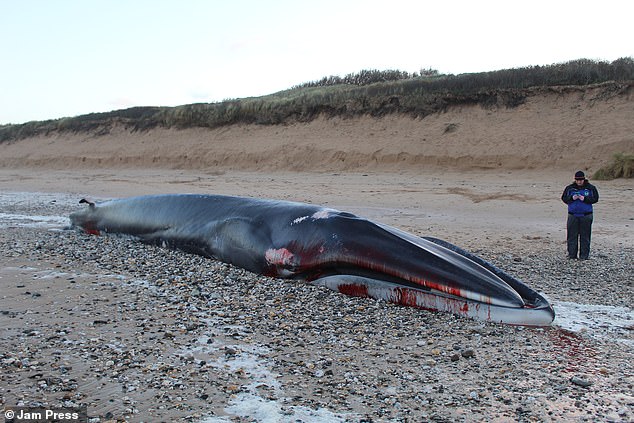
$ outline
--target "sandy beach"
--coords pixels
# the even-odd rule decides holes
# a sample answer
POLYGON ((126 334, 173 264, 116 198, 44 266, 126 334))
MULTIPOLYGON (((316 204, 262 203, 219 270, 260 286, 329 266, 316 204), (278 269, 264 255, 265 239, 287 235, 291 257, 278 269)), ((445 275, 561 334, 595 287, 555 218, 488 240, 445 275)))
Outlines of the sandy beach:
POLYGON ((0 331, 3 405, 86 405, 94 421, 482 421, 630 421, 634 416, 632 405, 633 290, 634 224, 631 180, 596 182, 602 198, 596 209, 591 260, 586 263, 565 260, 565 207, 558 197, 571 176, 565 172, 500 172, 360 173, 253 172, 152 169, 66 169, 0 168, 2 201, 0 331), (301 283, 264 278, 230 266, 187 254, 143 245, 119 238, 90 236, 62 229, 81 197, 99 199, 168 192, 218 193, 304 201, 345 210, 421 235, 434 235, 469 249, 519 277, 552 300, 559 315, 552 328, 535 329, 489 324, 358 298, 348 297, 301 283))
POLYGON ((614 93, 600 87, 538 90, 518 107, 464 105, 421 119, 398 115, 346 119, 321 117, 307 123, 132 131, 115 121, 89 132, 55 132, 0 143, 0 402, 2 406, 86 407, 91 422, 479 422, 596 421, 625 422, 634 421, 634 265, 634 184, 633 180, 593 181, 601 194, 595 208, 590 261, 567 260, 565 246, 566 207, 559 198, 578 168, 590 175, 618 153, 634 154, 634 108, 629 87, 614 93), (160 193, 224 194, 299 201, 336 208, 422 236, 434 236, 463 247, 524 281, 551 301, 557 314, 553 327, 531 328, 486 323, 340 294, 302 282, 271 279, 195 255, 144 245, 124 237, 87 235, 67 228, 69 214, 81 208, 80 198, 96 200, 160 193))

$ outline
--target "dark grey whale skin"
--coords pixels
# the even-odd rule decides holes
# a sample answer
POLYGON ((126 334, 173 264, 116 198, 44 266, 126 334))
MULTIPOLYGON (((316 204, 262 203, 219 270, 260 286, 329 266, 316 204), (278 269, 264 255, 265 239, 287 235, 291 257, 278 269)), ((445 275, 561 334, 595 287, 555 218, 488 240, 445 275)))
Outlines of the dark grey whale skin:
POLYGON ((454 298, 463 298, 478 303, 514 310, 541 308, 549 309, 554 320, 554 312, 545 299, 521 282, 485 261, 447 242, 434 238, 421 238, 384 225, 375 223, 346 212, 303 203, 219 195, 169 194, 111 200, 97 204, 89 203, 87 207, 70 215, 71 223, 89 233, 113 233, 133 235, 141 241, 180 249, 223 261, 263 275, 312 281, 334 277, 359 277, 356 281, 367 280, 454 298))

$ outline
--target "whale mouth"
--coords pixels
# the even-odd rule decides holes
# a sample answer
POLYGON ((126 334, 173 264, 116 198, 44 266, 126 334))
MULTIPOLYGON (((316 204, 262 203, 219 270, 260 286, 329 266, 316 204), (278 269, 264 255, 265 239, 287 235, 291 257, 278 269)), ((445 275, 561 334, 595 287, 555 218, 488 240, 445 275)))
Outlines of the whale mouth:
POLYGON ((388 226, 380 225, 383 229, 404 240, 427 254, 440 258, 446 266, 467 279, 444 282, 431 276, 427 277, 418 274, 398 272, 392 267, 373 266, 370 262, 324 267, 317 273, 302 275, 305 279, 318 286, 323 286, 343 294, 361 297, 368 297, 402 305, 434 311, 442 311, 474 319, 506 324, 530 326, 549 326, 555 318, 555 313, 552 307, 544 297, 517 279, 503 271, 484 259, 446 241, 430 237, 419 238, 388 226))
MULTIPOLYGON (((329 277, 353 278, 358 277, 357 281, 371 280, 376 281, 373 286, 379 283, 419 292, 437 295, 447 298, 516 309, 533 306, 532 289, 517 290, 518 287, 525 287, 522 282, 506 274, 488 262, 450 243, 433 238, 420 238, 385 225, 376 224, 368 229, 377 231, 376 235, 387 241, 388 248, 381 249, 367 248, 365 243, 343 246, 342 250, 354 250, 357 254, 341 254, 334 258, 330 257, 322 258, 320 252, 329 248, 318 248, 318 243, 302 251, 295 250, 296 245, 288 247, 309 264, 294 267, 292 273, 294 278, 312 281, 329 277)), ((287 251, 286 248, 274 251, 287 251)))

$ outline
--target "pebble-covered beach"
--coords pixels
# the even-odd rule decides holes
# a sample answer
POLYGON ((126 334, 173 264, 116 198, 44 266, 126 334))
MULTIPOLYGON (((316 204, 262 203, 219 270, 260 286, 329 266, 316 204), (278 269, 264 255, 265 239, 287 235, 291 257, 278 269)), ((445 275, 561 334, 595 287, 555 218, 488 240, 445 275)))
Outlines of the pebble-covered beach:
POLYGON ((51 195, 2 202, 0 237, 0 402, 4 405, 87 406, 91 422, 158 422, 162 421, 221 422, 283 421, 292 422, 349 422, 596 421, 625 422, 634 421, 634 322, 632 318, 634 246, 596 243, 596 254, 587 262, 567 260, 560 242, 530 239, 511 250, 493 240, 475 240, 466 247, 546 294, 564 320, 549 328, 527 328, 486 323, 394 305, 365 298, 349 297, 301 282, 270 279, 202 257, 145 245, 124 237, 99 237, 63 229, 62 218, 78 207, 74 198, 51 195), (595 314, 594 325, 582 319, 595 314))

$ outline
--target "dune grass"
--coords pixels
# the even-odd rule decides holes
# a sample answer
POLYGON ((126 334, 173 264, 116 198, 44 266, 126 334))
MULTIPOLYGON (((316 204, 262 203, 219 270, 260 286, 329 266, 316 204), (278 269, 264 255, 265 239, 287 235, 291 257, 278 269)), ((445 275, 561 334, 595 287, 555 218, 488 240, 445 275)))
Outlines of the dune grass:
POLYGON ((628 154, 618 153, 613 155, 613 159, 610 163, 596 171, 593 175, 593 178, 599 180, 610 180, 620 178, 634 178, 634 154, 628 154))
POLYGON ((395 70, 366 70, 343 77, 330 76, 266 96, 240 99, 229 99, 221 102, 192 104, 174 107, 137 107, 104 113, 93 113, 75 117, 0 126, 0 143, 55 132, 90 132, 97 135, 106 133, 117 124, 133 131, 145 131, 156 127, 175 128, 205 127, 212 128, 239 123, 271 125, 310 121, 319 116, 348 118, 363 115, 379 117, 391 113, 399 113, 419 117, 442 111, 453 105, 478 104, 484 107, 516 107, 523 104, 531 89, 537 87, 558 89, 562 87, 610 84, 608 91, 615 95, 628 89, 634 82, 634 58, 623 58, 610 62, 583 59, 546 66, 537 66, 478 73, 454 75, 442 75, 430 68, 413 74, 395 70))

